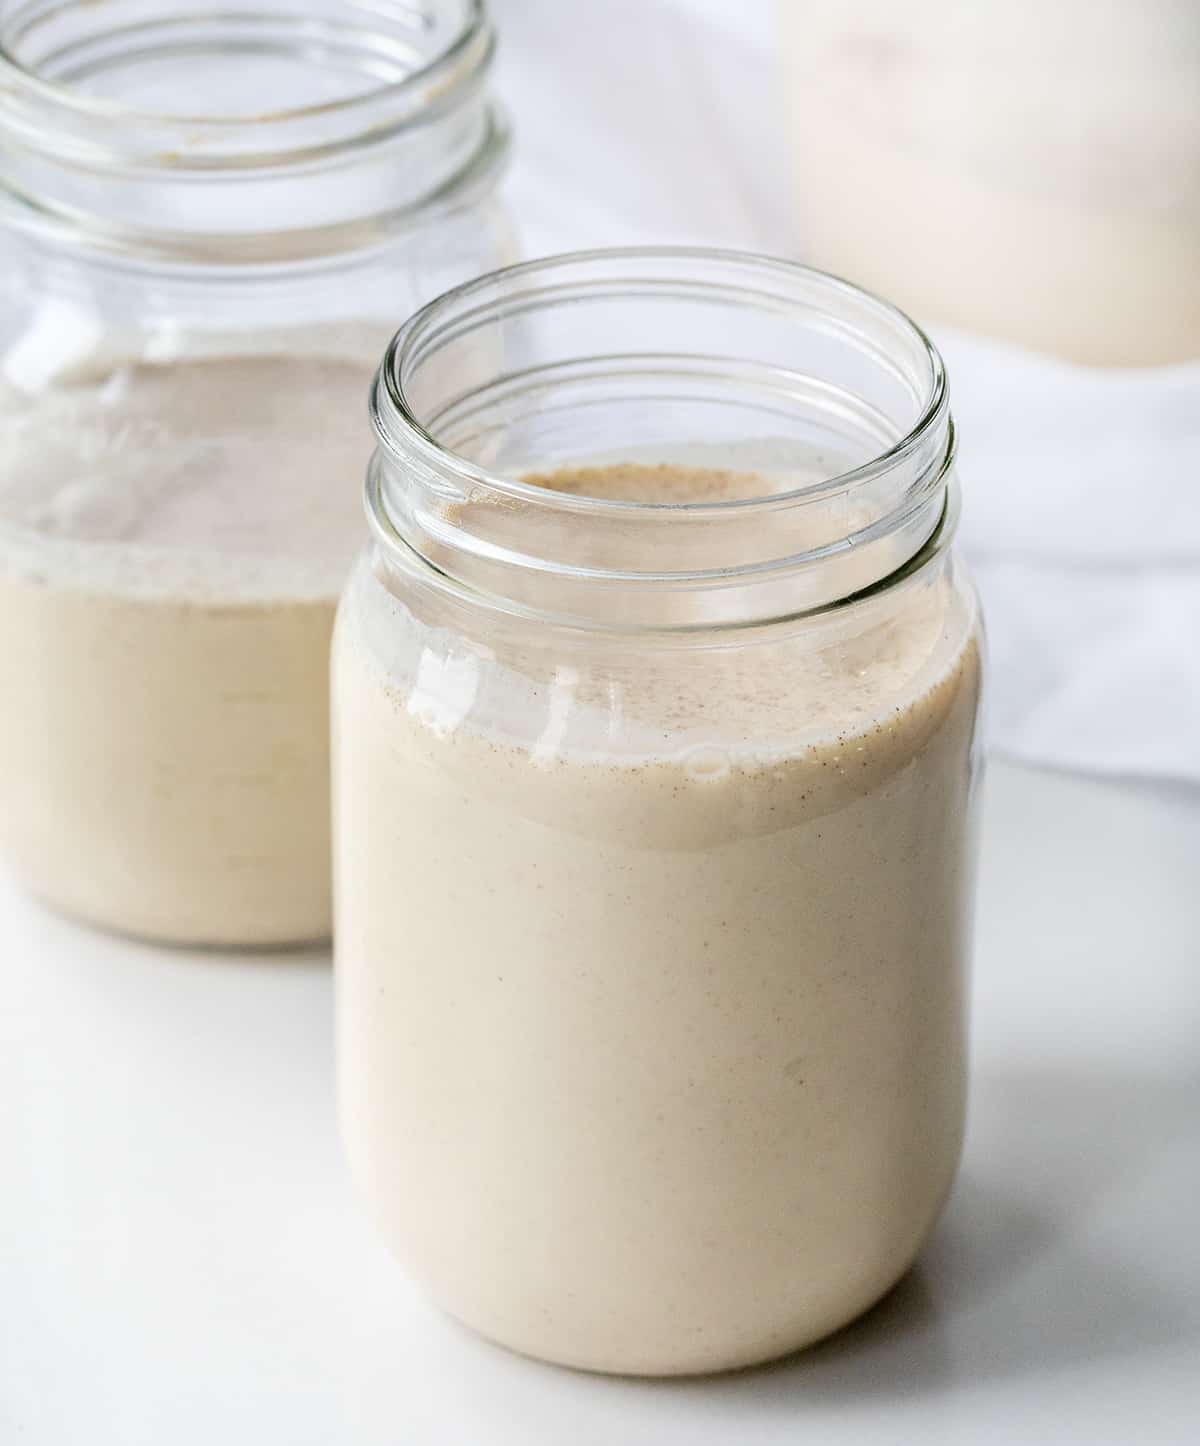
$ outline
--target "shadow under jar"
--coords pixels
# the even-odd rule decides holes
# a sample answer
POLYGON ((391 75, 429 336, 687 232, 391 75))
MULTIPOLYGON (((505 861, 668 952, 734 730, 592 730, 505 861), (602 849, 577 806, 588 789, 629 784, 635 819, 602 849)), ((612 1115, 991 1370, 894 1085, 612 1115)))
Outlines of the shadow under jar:
POLYGON ((112 928, 179 943, 281 945, 329 935, 328 652, 337 596, 364 535, 360 498, 370 377, 394 325, 433 294, 512 257, 505 216, 493 194, 509 141, 486 90, 494 37, 478 0, 366 6, 347 0, 230 0, 215 12, 166 0, 0 2, 0 696, 0 851, 29 890, 71 914, 112 928))
POLYGON ((334 647, 336 966, 341 1119, 352 1170, 389 1244, 440 1304, 485 1335, 531 1355, 602 1371, 667 1374, 732 1368, 786 1353, 834 1330, 873 1303, 908 1267, 944 1202, 957 1166, 963 1125, 980 635, 976 599, 950 549, 956 514, 952 427, 941 360, 920 331, 892 307, 833 278, 782 262, 715 252, 653 250, 572 255, 506 270, 440 297, 400 330, 374 384, 375 452, 366 503, 374 537, 342 600, 334 647))

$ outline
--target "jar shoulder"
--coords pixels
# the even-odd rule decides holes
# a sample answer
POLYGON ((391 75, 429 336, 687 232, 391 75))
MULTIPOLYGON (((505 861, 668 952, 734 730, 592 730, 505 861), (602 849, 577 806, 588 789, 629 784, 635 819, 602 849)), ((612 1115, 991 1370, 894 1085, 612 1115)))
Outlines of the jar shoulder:
POLYGON ((974 586, 952 554, 938 571, 897 596, 811 623, 686 637, 594 635, 499 616, 484 609, 447 605, 422 583, 394 576, 369 552, 361 558, 342 599, 336 648, 339 667, 355 688, 385 697, 400 730, 411 729, 437 753, 437 740, 461 733, 501 742, 540 756, 640 759, 717 749, 727 756, 770 760, 789 757, 806 747, 866 739, 905 715, 922 734, 938 728, 947 707, 966 696, 973 715, 982 667, 982 628, 974 586))

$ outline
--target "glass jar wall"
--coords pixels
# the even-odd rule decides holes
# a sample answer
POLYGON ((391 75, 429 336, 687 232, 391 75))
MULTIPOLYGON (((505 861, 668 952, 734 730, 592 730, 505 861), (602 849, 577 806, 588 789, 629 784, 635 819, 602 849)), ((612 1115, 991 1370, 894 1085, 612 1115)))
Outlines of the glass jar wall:
POLYGON ((861 1312, 906 1270, 951 1187, 962 1136, 980 650, 976 599, 954 556, 953 432, 941 362, 920 332, 890 307, 829 277, 785 264, 721 253, 644 251, 569 256, 504 271, 438 299, 401 330, 376 379, 368 513, 375 537, 342 600, 334 662, 338 1031, 342 1126, 353 1171, 389 1242, 438 1302, 483 1333, 525 1352, 592 1369, 657 1374, 737 1367, 803 1346, 861 1312))
POLYGON ((336 598, 363 533, 360 498, 368 385, 381 348, 399 319, 438 290, 511 258, 510 231, 495 189, 509 140, 487 90, 494 38, 479 0, 433 0, 396 6, 232 0, 211 14, 169 0, 0 3, 0 556, 0 847, 32 892, 80 918, 164 941, 283 945, 330 932, 327 656, 336 598))

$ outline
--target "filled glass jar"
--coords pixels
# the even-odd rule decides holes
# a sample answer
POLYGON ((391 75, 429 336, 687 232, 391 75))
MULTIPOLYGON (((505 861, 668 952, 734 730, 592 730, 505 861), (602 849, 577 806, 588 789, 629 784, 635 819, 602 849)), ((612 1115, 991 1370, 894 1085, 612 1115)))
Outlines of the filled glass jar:
POLYGON ((334 646, 336 975, 341 1120, 352 1170, 388 1242, 439 1303, 482 1333, 528 1354, 602 1371, 667 1374, 731 1368, 786 1353, 834 1330, 873 1303, 912 1262, 955 1177, 963 1127, 981 644, 977 600, 951 547, 957 515, 953 429, 942 362, 922 332, 889 305, 831 277, 782 262, 719 252, 647 250, 569 255, 501 271, 442 296, 411 319, 392 342, 375 382, 367 512, 373 535, 342 600, 334 646))
POLYGON ((76 917, 174 943, 280 945, 329 935, 328 650, 338 592, 364 536, 360 499, 367 393, 380 350, 400 318, 446 287, 513 258, 508 223, 495 191, 509 139, 487 89, 495 39, 480 0, 365 6, 349 0, 232 0, 210 13, 170 0, 0 0, 0 697, 0 852, 29 890, 76 917))

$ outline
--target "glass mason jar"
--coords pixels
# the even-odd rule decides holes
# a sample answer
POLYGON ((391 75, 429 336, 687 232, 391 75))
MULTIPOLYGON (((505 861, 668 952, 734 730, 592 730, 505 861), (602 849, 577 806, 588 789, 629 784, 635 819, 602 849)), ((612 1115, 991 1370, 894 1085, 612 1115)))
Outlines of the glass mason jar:
POLYGON ((117 929, 181 943, 276 945, 329 934, 328 651, 337 595, 364 534, 360 499, 367 393, 380 350, 400 319, 445 287, 512 258, 506 217, 493 194, 509 140, 486 89, 494 38, 479 0, 367 6, 348 0, 231 0, 210 14, 167 0, 0 2, 0 697, 0 850, 31 891, 74 915, 117 929))
POLYGON ((899 7, 890 0, 792 0, 780 9, 800 226, 807 257, 880 289, 921 314, 1089 363, 1145 365, 1200 358, 1200 7, 1195 0, 1063 0, 1051 6, 1028 0, 993 5, 917 0, 899 7))
POLYGON ((345 591, 334 643, 336 962, 342 1127, 353 1172, 390 1244, 446 1310, 519 1351, 597 1370, 658 1374, 731 1368, 784 1353, 830 1332, 872 1304, 908 1266, 948 1195, 963 1129, 980 636, 976 600, 951 549, 957 511, 953 435, 942 362, 923 334, 894 308, 831 277, 786 263, 722 252, 645 250, 570 255, 501 271, 443 296, 407 322, 388 350, 372 394, 378 443, 366 490, 373 539, 345 591))

